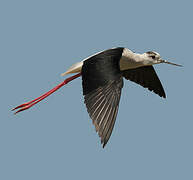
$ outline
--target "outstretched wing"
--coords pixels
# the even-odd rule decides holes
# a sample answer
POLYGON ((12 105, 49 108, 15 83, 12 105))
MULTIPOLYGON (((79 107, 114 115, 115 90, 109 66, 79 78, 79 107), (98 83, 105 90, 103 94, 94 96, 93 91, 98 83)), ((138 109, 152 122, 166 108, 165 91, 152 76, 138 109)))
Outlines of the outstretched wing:
POLYGON ((122 48, 115 48, 117 49, 112 49, 105 51, 90 58, 84 61, 82 69, 82 77, 83 93, 87 110, 95 126, 97 132, 101 139, 101 143, 105 146, 109 139, 111 135, 115 122, 118 110, 121 93, 121 90, 123 86, 123 81, 119 66, 119 61, 122 54, 122 48))
POLYGON ((144 87, 144 88, 148 88, 151 92, 152 91, 157 94, 161 97, 166 98, 166 96, 162 85, 153 67, 154 66, 143 66, 145 67, 140 67, 135 69, 131 69, 122 71, 122 75, 128 80, 130 80, 144 87))
POLYGON ((121 78, 120 80, 108 82, 105 86, 97 88, 97 89, 85 95, 85 102, 87 109, 88 112, 92 120, 96 130, 101 138, 101 142, 103 146, 104 147, 108 141, 111 135, 115 122, 118 110, 121 93, 121 90, 123 82, 121 78))

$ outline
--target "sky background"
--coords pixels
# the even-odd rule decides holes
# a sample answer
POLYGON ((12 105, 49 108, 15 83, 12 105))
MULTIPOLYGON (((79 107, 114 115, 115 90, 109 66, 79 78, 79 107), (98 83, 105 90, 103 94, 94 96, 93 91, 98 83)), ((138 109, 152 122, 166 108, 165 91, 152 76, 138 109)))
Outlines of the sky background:
POLYGON ((166 0, 158 1, 122 1, 88 0, 76 1, 22 0, 0 0, 0 78, 1 82, 0 105, 0 180, 34 180, 92 179, 96 179, 167 180, 193 180, 193 123, 192 112, 193 108, 192 97, 193 88, 192 81, 193 75, 192 71, 193 61, 192 54, 193 46, 192 1, 170 1, 166 0), (103 149, 84 105, 80 78, 73 81, 45 100, 29 110, 17 115, 10 111, 13 107, 40 95, 52 88, 64 79, 60 74, 73 64, 99 51, 120 46, 141 53, 152 50, 159 52, 163 58, 170 60, 175 63, 183 64, 184 68, 163 64, 154 66, 167 94, 166 100, 131 82, 125 80, 118 115, 114 130, 107 146, 103 149))

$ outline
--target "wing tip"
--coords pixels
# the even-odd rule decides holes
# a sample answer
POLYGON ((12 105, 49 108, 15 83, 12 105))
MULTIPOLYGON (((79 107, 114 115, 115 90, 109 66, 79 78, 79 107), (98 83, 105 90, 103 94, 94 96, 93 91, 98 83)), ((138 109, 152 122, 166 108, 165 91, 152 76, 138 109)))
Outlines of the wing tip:
POLYGON ((102 148, 104 149, 107 143, 103 143, 102 148))
POLYGON ((106 140, 101 138, 101 142, 103 150, 105 148, 108 141, 106 141, 106 140))
POLYGON ((162 97, 165 99, 166 99, 166 95, 165 93, 162 97))
POLYGON ((159 95, 159 96, 165 99, 166 99, 166 95, 164 91, 164 90, 161 92, 155 92, 155 91, 153 92, 159 95))

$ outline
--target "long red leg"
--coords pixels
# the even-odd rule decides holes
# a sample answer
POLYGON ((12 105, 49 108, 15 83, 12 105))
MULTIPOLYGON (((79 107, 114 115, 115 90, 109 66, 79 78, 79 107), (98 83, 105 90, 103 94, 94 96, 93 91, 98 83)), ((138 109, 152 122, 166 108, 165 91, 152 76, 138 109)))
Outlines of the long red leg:
POLYGON ((59 84, 55 87, 49 91, 39 97, 34 99, 34 100, 28 102, 20 105, 12 109, 12 111, 17 110, 15 109, 20 109, 13 114, 17 114, 17 113, 28 109, 44 99, 53 93, 66 84, 71 81, 81 76, 81 73, 79 73, 66 79, 61 83, 59 84))

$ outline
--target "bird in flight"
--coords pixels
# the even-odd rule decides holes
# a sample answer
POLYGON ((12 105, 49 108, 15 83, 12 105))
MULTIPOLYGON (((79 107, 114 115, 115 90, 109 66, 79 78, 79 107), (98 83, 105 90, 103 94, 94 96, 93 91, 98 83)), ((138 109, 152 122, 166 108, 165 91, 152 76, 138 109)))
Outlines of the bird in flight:
POLYGON ((77 73, 76 74, 66 79, 55 87, 46 93, 35 99, 29 102, 20 105, 11 110, 16 110, 15 114, 22 111, 28 109, 42 100, 57 90, 64 85, 76 78, 82 76, 82 83, 84 99, 89 115, 95 127, 96 131, 101 139, 101 144, 105 147, 111 135, 114 126, 118 111, 121 92, 123 85, 123 78, 134 82, 155 93, 161 97, 166 98, 166 94, 165 93, 162 85, 153 67, 154 63, 155 64, 165 63, 177 66, 182 66, 162 59, 159 53, 153 51, 149 51, 142 54, 132 52, 132 51, 127 48, 119 47, 106 50, 95 54, 71 66, 62 76, 73 73, 77 73))

